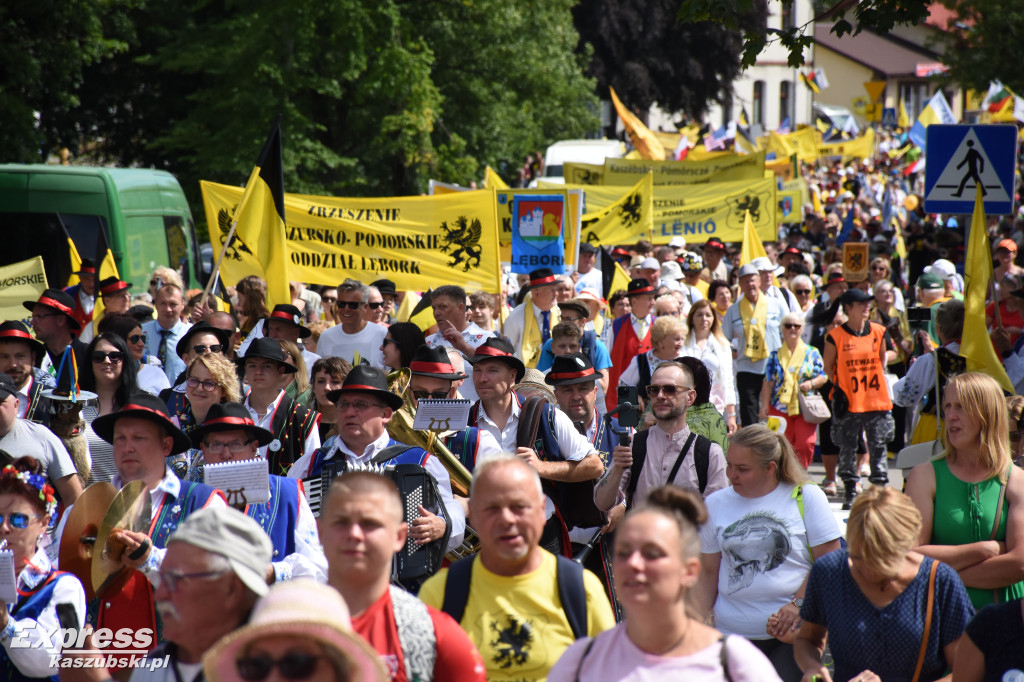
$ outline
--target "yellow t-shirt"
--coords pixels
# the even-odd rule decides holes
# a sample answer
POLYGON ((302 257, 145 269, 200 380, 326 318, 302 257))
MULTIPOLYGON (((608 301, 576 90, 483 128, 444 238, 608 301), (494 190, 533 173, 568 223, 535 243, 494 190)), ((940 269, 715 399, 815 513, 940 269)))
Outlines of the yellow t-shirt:
MULTIPOLYGON (((460 624, 480 651, 486 666, 488 679, 492 682, 509 682, 523 680, 544 680, 552 667, 574 641, 571 629, 560 603, 556 578, 556 558, 544 550, 541 566, 527 575, 507 577, 497 575, 487 570, 478 559, 474 559, 468 603, 460 624)), ((615 626, 614 616, 603 587, 598 578, 589 571, 583 571, 587 605, 588 636, 594 636, 615 626)), ((428 605, 441 610, 444 598, 447 569, 443 569, 425 582, 417 596, 428 605)))

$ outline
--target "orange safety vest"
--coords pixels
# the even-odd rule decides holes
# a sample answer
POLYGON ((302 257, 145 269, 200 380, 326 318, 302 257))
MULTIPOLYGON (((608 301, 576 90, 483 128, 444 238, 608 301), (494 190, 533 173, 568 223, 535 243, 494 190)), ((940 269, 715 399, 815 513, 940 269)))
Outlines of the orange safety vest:
POLYGON ((877 323, 869 322, 869 332, 862 337, 849 333, 843 325, 835 328, 828 334, 836 346, 837 354, 835 373, 836 379, 835 384, 845 395, 849 403, 848 412, 859 413, 878 411, 890 411, 893 406, 888 394, 887 384, 884 375, 884 367, 881 360, 881 349, 884 345, 885 328, 877 323))

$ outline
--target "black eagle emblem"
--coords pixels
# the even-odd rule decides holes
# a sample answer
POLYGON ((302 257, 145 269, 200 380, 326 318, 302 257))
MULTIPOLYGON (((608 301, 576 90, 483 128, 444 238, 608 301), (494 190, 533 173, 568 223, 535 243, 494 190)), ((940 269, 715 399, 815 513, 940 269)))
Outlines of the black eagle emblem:
POLYGON ((752 221, 757 222, 760 220, 760 213, 763 206, 767 206, 766 197, 754 194, 746 194, 737 198, 730 198, 728 201, 732 207, 729 216, 729 221, 742 226, 744 221, 746 212, 749 211, 752 221))
POLYGON ((496 653, 492 660, 499 668, 506 669, 522 665, 528 661, 531 647, 534 637, 533 630, 529 622, 520 622, 514 617, 509 616, 505 627, 499 627, 497 623, 492 623, 490 627, 496 636, 489 644, 496 653))
MULTIPOLYGON (((223 246, 231 227, 237 207, 237 205, 231 209, 230 213, 225 209, 219 209, 218 216, 219 242, 223 246)), ((241 253, 245 253, 251 256, 255 254, 236 236, 232 237, 230 244, 226 247, 226 253, 225 257, 233 259, 237 261, 242 261, 241 253)))
POLYGON ((634 193, 627 198, 620 208, 620 216, 625 227, 628 228, 639 224, 641 220, 641 197, 640 193, 634 193))
POLYGON ((444 234, 441 239, 442 244, 438 249, 443 253, 447 254, 452 258, 448 266, 453 268, 463 263, 463 271, 467 272, 470 268, 480 266, 482 249, 479 244, 482 234, 482 226, 480 220, 476 218, 470 219, 465 216, 459 216, 450 228, 447 221, 442 222, 440 227, 444 234))

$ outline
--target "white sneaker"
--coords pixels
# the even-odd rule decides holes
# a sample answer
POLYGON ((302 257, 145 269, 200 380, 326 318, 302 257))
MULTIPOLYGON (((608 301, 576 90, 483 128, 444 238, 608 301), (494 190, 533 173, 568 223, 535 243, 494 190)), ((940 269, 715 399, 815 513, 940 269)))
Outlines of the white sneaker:
POLYGON ((871 472, 870 466, 869 464, 865 464, 860 467, 859 474, 862 476, 870 476, 871 472))

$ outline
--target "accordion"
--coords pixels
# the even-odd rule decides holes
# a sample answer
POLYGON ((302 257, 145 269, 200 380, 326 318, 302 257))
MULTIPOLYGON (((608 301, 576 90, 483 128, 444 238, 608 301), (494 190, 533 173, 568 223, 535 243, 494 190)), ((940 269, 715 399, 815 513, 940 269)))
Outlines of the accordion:
POLYGON ((451 534, 451 520, 443 504, 435 479, 423 466, 409 463, 387 465, 377 464, 350 464, 340 457, 324 462, 321 475, 302 480, 310 507, 315 517, 320 518, 322 501, 334 479, 347 472, 361 471, 375 473, 388 477, 396 484, 403 502, 404 521, 410 523, 420 517, 419 506, 443 518, 446 524, 445 534, 441 539, 425 544, 417 544, 410 535, 407 539, 405 546, 395 554, 392 572, 392 581, 415 592, 421 583, 440 569, 451 534))

